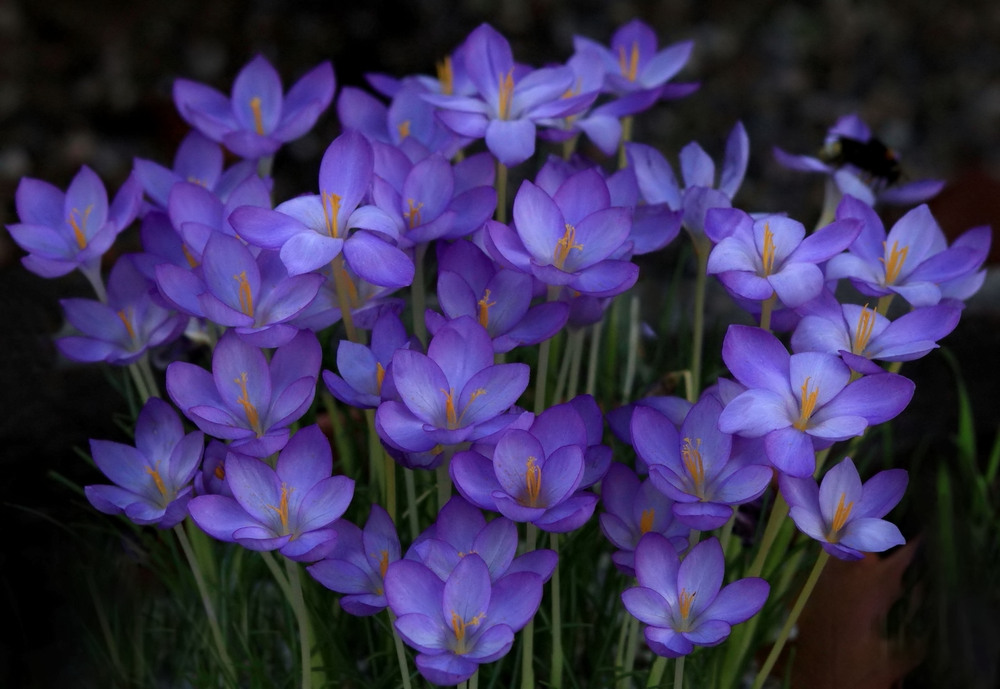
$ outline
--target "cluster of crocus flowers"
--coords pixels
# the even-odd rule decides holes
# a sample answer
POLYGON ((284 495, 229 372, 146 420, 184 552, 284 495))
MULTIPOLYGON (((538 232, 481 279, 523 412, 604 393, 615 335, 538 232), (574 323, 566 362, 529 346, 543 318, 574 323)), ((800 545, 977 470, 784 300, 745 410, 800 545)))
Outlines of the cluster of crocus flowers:
MULTIPOLYGON (((655 655, 677 658, 718 643, 765 606, 771 587, 758 577, 725 571, 724 549, 741 510, 778 484, 796 526, 834 556, 850 559, 904 542, 900 530, 882 518, 898 503, 907 482, 903 470, 880 472, 864 483, 847 458, 816 480, 818 456, 900 413, 913 395, 913 383, 877 362, 905 362, 926 354, 957 325, 962 302, 980 286, 990 233, 976 227, 949 246, 926 205, 910 210, 887 232, 872 205, 877 198, 917 202, 936 191, 936 184, 894 186, 895 180, 869 175, 846 155, 826 162, 783 156, 796 167, 830 174, 845 195, 816 232, 779 213, 754 214, 732 206, 747 169, 750 143, 742 123, 732 127, 719 165, 694 141, 680 151, 680 181, 661 152, 628 140, 631 117, 659 102, 690 94, 697 85, 670 83, 691 56, 688 40, 661 49, 651 28, 635 20, 616 31, 608 47, 578 36, 567 64, 537 68, 518 63, 507 40, 485 23, 439 64, 436 77, 368 75, 383 101, 356 88, 344 89, 336 107, 343 130, 325 149, 313 191, 275 200, 270 161, 283 144, 304 134, 334 99, 333 66, 320 64, 284 93, 276 69, 259 56, 237 74, 230 96, 188 80, 175 83, 175 104, 193 130, 180 146, 171 168, 142 159, 111 203, 97 174, 84 166, 64 192, 40 180, 22 179, 16 200, 20 223, 9 227, 31 270, 50 278, 80 268, 94 284, 100 301, 65 300, 66 319, 79 331, 58 341, 62 353, 77 360, 144 365, 146 403, 135 427, 135 446, 93 440, 93 460, 115 485, 87 486, 86 495, 98 510, 166 528, 190 517, 209 536, 256 551, 276 551, 340 597, 342 610, 359 617, 387 612, 404 663, 403 642, 415 651, 418 671, 433 684, 459 684, 512 650, 516 633, 530 625, 550 579, 558 614, 558 536, 585 528, 601 500, 600 528, 615 550, 609 562, 638 583, 620 597, 655 655), (695 243, 701 279, 712 274, 763 326, 731 325, 721 347, 728 374, 707 390, 695 369, 688 399, 655 396, 609 411, 607 400, 571 392, 533 413, 517 406, 535 376, 535 400, 545 400, 545 374, 523 362, 549 357, 548 341, 569 327, 571 344, 640 278, 635 256, 661 250, 684 226, 695 243), (359 507, 365 526, 353 523, 356 476, 339 476, 315 403, 321 376, 326 413, 347 406, 368 410, 372 483, 358 494, 386 501, 359 507), (395 472, 438 468, 438 511, 432 526, 418 530, 424 503, 396 510, 395 472), (564 142, 564 154, 523 175, 507 224, 506 169, 532 158, 540 141, 564 142), (118 260, 104 285, 99 263, 116 236, 140 215, 142 252, 118 260), (147 355, 170 346, 189 359, 163 364, 167 397, 198 430, 185 435, 180 415, 156 391, 147 355), (570 151, 582 132, 608 156, 621 146, 617 172, 570 151), (834 294, 842 278, 877 304, 840 303, 834 294), (626 445, 616 452, 604 442, 605 412, 612 430, 626 445), (914 310, 890 319, 889 305, 897 294, 914 310), (410 520, 410 542, 397 531, 396 516, 410 520), (539 528, 554 550, 533 549, 539 528), (224 148, 243 159, 224 168, 224 148)), ((870 130, 854 117, 831 129, 831 140, 874 146, 870 130)), ((338 451, 349 450, 354 428, 337 427, 338 451)), ((363 416, 348 409, 325 417, 335 423, 363 416)), ((598 578, 615 576, 605 558, 598 578)))

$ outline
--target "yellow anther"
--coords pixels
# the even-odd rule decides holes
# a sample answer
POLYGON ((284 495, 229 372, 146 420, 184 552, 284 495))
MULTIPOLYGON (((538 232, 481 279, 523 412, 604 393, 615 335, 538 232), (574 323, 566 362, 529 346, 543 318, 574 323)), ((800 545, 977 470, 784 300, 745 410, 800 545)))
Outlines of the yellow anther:
POLYGON ((339 195, 323 191, 321 194, 321 199, 327 231, 329 236, 333 238, 338 238, 338 217, 341 198, 339 195))
POLYGON ((410 120, 405 120, 397 125, 397 130, 400 140, 406 139, 410 134, 410 120))
POLYGON ((202 180, 193 176, 189 175, 185 180, 189 183, 195 184, 202 187, 207 187, 206 183, 202 180))
POLYGON ((168 493, 165 485, 157 469, 159 462, 157 462, 155 467, 146 466, 145 470, 152 478, 157 489, 164 498, 168 498, 168 493))
POLYGON ((678 599, 679 611, 683 620, 687 620, 689 616, 694 600, 696 596, 696 592, 688 593, 686 589, 682 589, 678 599))
POLYGON ((73 231, 76 242, 81 250, 85 248, 87 244, 86 229, 87 220, 93 206, 89 205, 82 213, 77 209, 72 210, 67 220, 73 231))
POLYGON ((835 542, 839 541, 839 531, 843 528, 850 516, 853 506, 853 502, 848 502, 845 506, 846 492, 841 494, 834 516, 830 531, 827 536, 830 542, 835 542))
POLYGON ((859 355, 863 355, 870 339, 872 334, 875 322, 875 311, 868 309, 867 302, 860 312, 855 331, 852 347, 852 353, 859 355))
POLYGON ((528 507, 537 507, 538 498, 540 494, 542 478, 541 471, 534 456, 529 456, 526 465, 525 477, 526 487, 525 500, 528 507))
POLYGON ((254 313, 253 295, 245 271, 241 271, 241 273, 232 277, 239 283, 238 292, 241 312, 248 316, 253 317, 254 313))
POLYGON ((260 423, 259 414, 254 405, 249 399, 247 388, 247 381, 248 377, 247 372, 242 372, 239 378, 233 380, 240 387, 241 395, 235 401, 243 407, 248 422, 259 438, 263 435, 263 430, 260 423))
POLYGON ((457 642, 454 651, 457 655, 465 654, 468 650, 466 646, 465 638, 468 627, 478 626, 485 617, 485 612, 477 615, 467 621, 463 619, 456 611, 451 612, 452 617, 451 624, 457 642))
POLYGON ((774 241, 774 235, 769 226, 769 223, 765 223, 762 256, 763 272, 765 277, 771 275, 774 269, 775 257, 776 249, 774 241))
POLYGON ((619 65, 622 76, 633 82, 636 80, 639 60, 639 47, 637 41, 633 41, 629 57, 626 62, 625 46, 619 46, 619 65))
POLYGON ((386 574, 389 563, 389 555, 387 550, 382 550, 379 561, 379 566, 380 576, 384 579, 386 574))
POLYGON ((454 75, 452 61, 450 56, 446 56, 440 61, 436 62, 436 69, 437 77, 440 83, 441 91, 442 95, 452 95, 454 92, 454 75))
POLYGON ((483 388, 479 388, 470 393, 468 401, 462 408, 461 412, 457 412, 454 401, 454 390, 450 388, 447 392, 443 388, 439 390, 445 394, 446 412, 446 419, 449 429, 455 429, 460 427, 464 414, 472 402, 480 396, 486 394, 487 391, 483 388))
POLYGON ((282 530, 280 535, 284 535, 288 534, 289 505, 288 497, 292 489, 288 488, 286 483, 282 481, 281 490, 281 494, 278 506, 270 505, 265 505, 279 514, 282 530))
POLYGON ((446 391, 441 388, 441 392, 445 393, 446 413, 446 418, 449 429, 454 429, 458 427, 458 416, 455 408, 453 396, 454 394, 454 390, 450 388, 446 391))
POLYGON ((420 225, 422 221, 421 216, 421 211, 423 203, 415 203, 413 198, 407 199, 408 209, 403 215, 407 219, 409 228, 411 229, 420 225))
POLYGON ((220 480, 225 480, 225 475, 224 464, 221 462, 217 464, 213 472, 216 477, 220 480))
POLYGON ((385 369, 380 362, 376 362, 376 376, 377 394, 381 395, 381 389, 384 381, 385 373, 385 369))
POLYGON ((255 129, 257 134, 263 136, 264 132, 261 108, 261 98, 256 96, 250 99, 250 106, 253 114, 255 129))
POLYGON ((134 316, 134 309, 129 308, 127 314, 125 309, 119 311, 116 313, 125 326, 129 336, 134 341, 136 338, 136 334, 133 326, 131 320, 134 316))
POLYGON ((804 432, 808 426, 808 422, 814 411, 819 391, 818 385, 814 390, 809 391, 809 382, 812 377, 807 377, 801 387, 800 410, 800 418, 792 425, 797 429, 804 432))
POLYGON ((499 119, 504 120, 509 119, 514 87, 513 74, 513 67, 506 75, 499 77, 498 98, 498 113, 499 119))
MULTIPOLYGON (((908 252, 908 246, 905 246, 901 249, 898 248, 898 241, 894 241, 891 250, 887 259, 883 258, 878 259, 884 264, 886 273, 885 282, 886 285, 894 284, 901 272, 908 252)), ((883 249, 885 250, 887 244, 883 241, 883 249)))
POLYGON ((582 251, 584 247, 582 244, 577 244, 575 240, 575 227, 569 223, 565 223, 564 235, 558 241, 554 250, 553 259, 553 265, 558 269, 562 270, 570 251, 574 249, 582 251))
POLYGON ((696 493, 699 498, 704 498, 705 474, 703 459, 700 451, 701 439, 697 438, 693 441, 689 438, 684 438, 684 444, 681 451, 683 462, 694 483, 696 493))
POLYGON ((185 257, 191 268, 195 268, 199 265, 193 254, 192 254, 187 245, 182 243, 182 250, 185 257))
POLYGON ((653 508, 649 508, 642 511, 639 524, 640 534, 644 534, 649 532, 652 529, 655 516, 655 511, 653 508))
POLYGON ((487 329, 489 322, 489 308, 497 303, 489 301, 491 290, 485 288, 483 296, 477 303, 478 305, 478 320, 481 326, 487 329))

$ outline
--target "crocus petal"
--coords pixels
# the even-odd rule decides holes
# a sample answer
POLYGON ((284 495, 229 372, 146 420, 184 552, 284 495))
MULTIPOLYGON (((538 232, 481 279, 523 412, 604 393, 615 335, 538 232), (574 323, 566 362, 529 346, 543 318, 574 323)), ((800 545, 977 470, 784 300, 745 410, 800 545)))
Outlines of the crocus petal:
POLYGON ((906 542, 897 526, 883 519, 869 518, 852 519, 842 530, 839 543, 862 552, 881 552, 906 542))
POLYGON ((535 150, 536 128, 533 122, 525 119, 519 120, 497 120, 490 121, 486 128, 485 135, 485 142, 490 152, 504 165, 511 167, 523 162, 532 156, 535 150))

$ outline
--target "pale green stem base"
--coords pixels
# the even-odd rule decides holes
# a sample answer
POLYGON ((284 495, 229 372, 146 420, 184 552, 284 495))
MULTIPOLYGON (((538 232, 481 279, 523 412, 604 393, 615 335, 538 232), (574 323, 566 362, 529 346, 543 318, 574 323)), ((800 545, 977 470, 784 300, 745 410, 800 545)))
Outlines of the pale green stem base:
MULTIPOLYGON (((550 686, 554 689, 561 689, 563 669, 563 655, 561 611, 560 569, 558 561, 551 578, 552 605, 551 609, 552 631, 552 642, 550 686)), ((559 539, 557 533, 550 533, 550 547, 558 556, 559 550, 559 539)))
POLYGON ((198 589, 217 651, 225 673, 228 680, 235 681, 236 676, 235 670, 227 650, 215 610, 210 597, 206 583, 193 548, 181 524, 174 526, 175 533, 191 569, 198 589))
POLYGON ((782 650, 790 632, 797 621, 807 600, 811 594, 828 559, 829 555, 826 550, 821 550, 820 554, 776 641, 756 678, 752 689, 761 689, 782 650))
MULTIPOLYGON (((533 663, 534 631, 534 616, 524 628, 522 634, 521 689, 535 689, 535 679, 533 663)), ((530 523, 526 523, 526 540, 525 553, 533 551, 537 540, 537 527, 530 523)))
POLYGON ((291 597, 289 601, 292 606, 298 625, 300 648, 301 678, 301 689, 311 689, 315 680, 316 687, 322 687, 325 683, 325 673, 322 667, 322 658, 317 655, 316 669, 313 668, 313 656, 312 652, 313 638, 312 627, 308 611, 305 606, 299 564, 286 558, 286 569, 291 597))
POLYGON ((425 243, 416 246, 414 259, 415 273, 411 288, 413 328, 415 335, 424 346, 427 342, 427 335, 425 319, 426 304, 425 283, 425 260, 429 244, 425 243))
POLYGON ((408 668, 404 645, 394 625, 396 617, 389 608, 386 608, 386 612, 389 618, 389 626, 392 632, 396 656, 401 678, 402 685, 403 689, 411 689, 412 685, 408 668))
POLYGON ((691 381, 688 390, 688 401, 693 403, 697 401, 700 391, 702 371, 703 349, 705 317, 705 298, 707 286, 707 263, 711 247, 708 241, 701 242, 693 238, 694 249, 697 262, 697 267, 694 298, 694 307, 692 335, 691 381))
POLYGON ((646 683, 646 688, 659 687, 662 681, 663 676, 665 672, 667 662, 667 658, 662 656, 658 656, 652 667, 646 683))

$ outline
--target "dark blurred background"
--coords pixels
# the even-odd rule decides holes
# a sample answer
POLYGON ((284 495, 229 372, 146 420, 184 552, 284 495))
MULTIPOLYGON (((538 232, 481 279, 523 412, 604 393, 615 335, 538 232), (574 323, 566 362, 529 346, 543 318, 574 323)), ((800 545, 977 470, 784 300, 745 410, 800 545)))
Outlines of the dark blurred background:
MULTIPOLYGON (((749 130, 752 152, 748 177, 736 202, 748 211, 787 211, 810 226, 822 201, 822 181, 780 169, 769 154, 774 144, 796 153, 816 153, 828 128, 838 116, 857 111, 902 158, 906 179, 944 178, 950 185, 932 207, 951 237, 972 225, 1000 221, 1000 5, 990 0, 827 0, 814 2, 697 0, 662 2, 581 0, 504 0, 420 1, 224 0, 88 0, 0 1, 0 224, 16 222, 13 195, 21 176, 37 177, 64 188, 82 163, 93 167, 113 193, 129 173, 134 156, 168 163, 187 128, 172 109, 171 84, 178 75, 211 84, 227 93, 237 69, 261 52, 279 69, 286 86, 320 60, 333 60, 339 85, 364 86, 364 72, 427 73, 480 22, 489 21, 511 41, 516 60, 538 65, 568 58, 575 33, 606 43, 617 26, 637 16, 655 28, 662 45, 685 39, 696 41, 692 59, 678 79, 702 82, 701 90, 687 99, 658 106, 638 119, 635 138, 657 146, 674 162, 681 146, 693 139, 718 156, 729 129, 739 118, 749 130)), ((65 527, 90 517, 89 506, 51 472, 80 485, 99 479, 73 448, 85 448, 87 439, 121 437, 114 417, 126 409, 103 372, 59 359, 50 340, 62 323, 57 298, 89 294, 81 278, 44 281, 21 268, 19 249, 0 232, 0 513, 8 534, 0 556, 0 602, 8 638, 0 647, 0 687, 89 686, 93 662, 80 638, 95 624, 94 601, 79 597, 80 546, 77 532, 65 527)), ((919 633, 936 640, 918 668, 896 682, 897 687, 996 686, 996 592, 966 592, 951 618, 957 630, 940 629, 941 616, 926 617, 919 633), (956 655, 934 635, 973 640, 971 655, 956 655), (955 662, 954 685, 933 683, 955 662)), ((1000 314, 994 268, 984 292, 971 302, 959 330, 947 340, 969 388, 980 447, 985 455, 998 428, 997 386, 1000 314)), ((952 370, 940 356, 905 368, 918 382, 917 397, 894 433, 899 456, 920 452, 922 469, 953 457, 957 410, 952 370)), ((284 148, 275 163, 279 198, 314 188, 320 154, 338 131, 332 108, 308 136, 284 148)), ((909 500, 904 532, 911 538, 924 533, 934 484, 925 482, 909 500)), ((935 550, 927 546, 918 560, 933 570, 935 550)))

